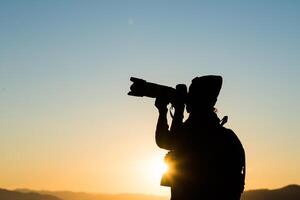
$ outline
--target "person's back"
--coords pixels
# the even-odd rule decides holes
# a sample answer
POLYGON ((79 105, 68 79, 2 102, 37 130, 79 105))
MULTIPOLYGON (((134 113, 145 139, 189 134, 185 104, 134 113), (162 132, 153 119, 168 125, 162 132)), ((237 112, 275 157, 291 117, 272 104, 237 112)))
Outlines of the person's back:
MULTIPOLYGON (((187 104, 187 109, 190 114, 189 118, 186 122, 182 123, 177 119, 176 112, 174 117, 177 122, 176 128, 172 130, 168 133, 163 125, 167 121, 159 119, 156 134, 157 144, 163 148, 171 150, 174 165, 172 170, 173 172, 170 183, 172 200, 187 199, 208 199, 212 200, 217 199, 230 199, 235 200, 239 199, 243 190, 245 170, 244 167, 245 159, 243 147, 233 131, 225 128, 220 125, 220 121, 215 112, 213 107, 220 89, 220 84, 213 95, 205 93, 201 95, 200 99, 195 93, 195 89, 197 85, 193 82, 189 91, 189 101, 187 104)), ((197 84, 203 84, 201 79, 197 84)))

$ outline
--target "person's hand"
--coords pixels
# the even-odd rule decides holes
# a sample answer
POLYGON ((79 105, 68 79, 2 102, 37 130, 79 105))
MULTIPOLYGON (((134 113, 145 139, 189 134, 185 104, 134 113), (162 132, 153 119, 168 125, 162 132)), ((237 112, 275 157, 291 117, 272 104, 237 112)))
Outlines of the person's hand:
POLYGON ((157 109, 158 109, 160 113, 167 113, 167 106, 169 103, 169 102, 166 98, 162 97, 157 97, 155 101, 155 105, 157 109))

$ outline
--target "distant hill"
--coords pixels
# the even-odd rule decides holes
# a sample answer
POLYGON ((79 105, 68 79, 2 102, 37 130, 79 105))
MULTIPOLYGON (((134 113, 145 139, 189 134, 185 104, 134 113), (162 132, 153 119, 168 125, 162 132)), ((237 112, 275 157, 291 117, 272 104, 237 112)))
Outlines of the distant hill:
POLYGON ((290 185, 279 189, 271 190, 265 189, 255 190, 251 190, 244 193, 242 197, 242 200, 300 200, 300 186, 298 185, 290 185))
POLYGON ((3 189, 0 189, 0 200, 63 200, 55 196, 49 195, 40 194, 35 192, 30 192, 26 193, 15 191, 11 191, 3 189))
MULTIPOLYGON (((168 197, 164 197, 152 195, 134 194, 98 194, 78 192, 59 192, 39 191, 38 193, 44 195, 48 195, 49 198, 55 196, 59 199, 44 199, 46 198, 40 199, 31 199, 1 198, 0 194, 0 200, 58 200, 168 200, 168 197)), ((242 196, 241 200, 300 200, 300 185, 290 185, 279 189, 270 190, 266 189, 252 190, 244 192, 242 196)), ((29 190, 18 190, 20 194, 21 191, 25 193, 32 192, 29 190)), ((31 194, 33 193, 28 193, 31 194)))
MULTIPOLYGON (((34 191, 41 194, 48 195, 56 196, 62 200, 167 200, 170 198, 155 195, 137 194, 106 194, 78 192, 62 191, 34 191)), ((17 191, 25 193, 32 192, 32 190, 24 189, 19 189, 15 191, 17 191)), ((6 200, 10 200, 12 199, 8 199, 6 200)), ((1 197, 0 200, 2 200, 1 197)))

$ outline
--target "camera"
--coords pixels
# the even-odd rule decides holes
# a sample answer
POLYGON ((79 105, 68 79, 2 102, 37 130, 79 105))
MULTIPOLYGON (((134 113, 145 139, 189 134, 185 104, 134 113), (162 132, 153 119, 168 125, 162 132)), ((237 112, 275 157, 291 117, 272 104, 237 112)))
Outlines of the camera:
POLYGON ((128 93, 128 95, 132 96, 143 97, 157 98, 158 97, 164 98, 169 102, 171 103, 175 101, 178 96, 180 96, 180 98, 185 99, 187 95, 187 88, 185 84, 179 84, 174 88, 167 86, 161 85, 154 83, 148 82, 142 79, 131 77, 129 80, 133 82, 128 93))

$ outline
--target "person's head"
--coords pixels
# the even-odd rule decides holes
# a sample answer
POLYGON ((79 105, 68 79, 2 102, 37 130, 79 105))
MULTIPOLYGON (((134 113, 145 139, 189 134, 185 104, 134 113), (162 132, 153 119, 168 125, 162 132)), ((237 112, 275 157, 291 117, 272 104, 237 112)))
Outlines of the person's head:
POLYGON ((208 76, 203 76, 194 78, 189 88, 187 100, 187 111, 190 113, 204 112, 210 111, 214 111, 214 106, 217 100, 222 84, 222 78, 221 76, 211 75, 206 75, 208 76))

